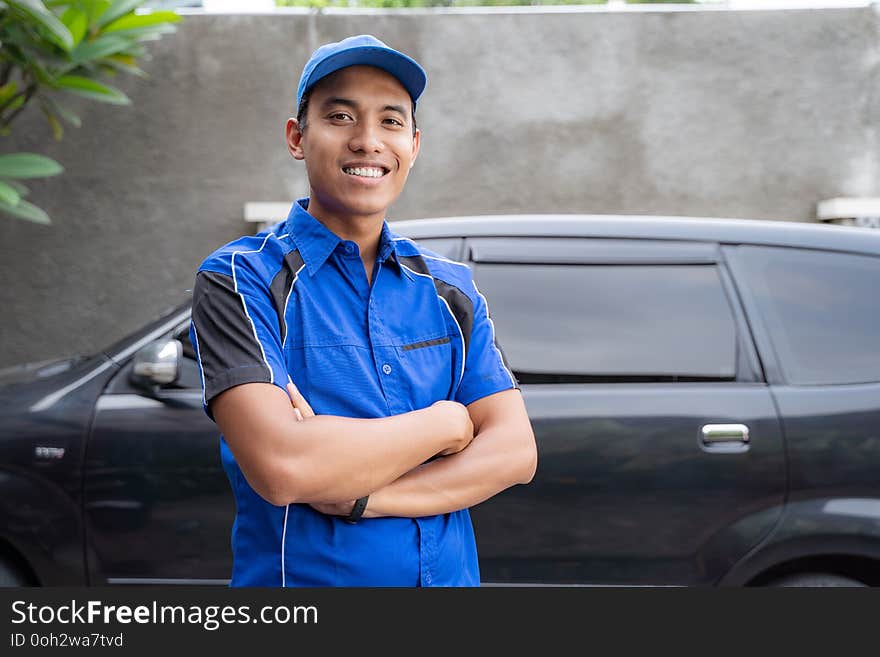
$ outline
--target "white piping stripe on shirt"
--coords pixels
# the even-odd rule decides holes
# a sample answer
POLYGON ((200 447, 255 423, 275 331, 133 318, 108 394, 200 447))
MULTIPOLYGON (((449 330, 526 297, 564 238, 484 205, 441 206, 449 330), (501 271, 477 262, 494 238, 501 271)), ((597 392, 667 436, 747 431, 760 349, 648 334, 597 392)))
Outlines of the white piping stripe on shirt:
POLYGON ((200 348, 197 330, 195 323, 192 322, 193 331, 196 342, 196 353, 200 376, 202 391, 202 400, 204 405, 207 407, 205 386, 205 382, 202 363, 200 357, 200 348))
MULTIPOLYGON (((463 377, 466 358, 466 348, 461 327, 449 305, 445 298, 441 295, 437 294, 438 298, 442 301, 452 317, 458 329, 461 338, 462 350, 462 366, 458 384, 460 384, 463 377)), ((409 267, 402 263, 399 264, 416 275, 428 278, 434 283, 434 278, 429 275, 420 273, 413 270, 409 267)))
POLYGON ((267 360, 263 346, 258 337, 255 325, 248 311, 244 295, 238 292, 238 288, 235 265, 235 256, 239 254, 258 253, 264 248, 270 237, 275 237, 274 233, 269 232, 265 238, 260 248, 256 250, 246 251, 236 251, 232 253, 231 260, 231 266, 235 292, 238 294, 241 299, 244 311, 251 325, 255 340, 260 348, 263 360, 269 370, 271 382, 275 383, 274 372, 267 360))
MULTIPOLYGON (((264 348, 258 337, 254 323, 247 310, 247 306, 243 295, 239 293, 245 313, 251 324, 255 339, 260 347, 264 362, 269 370, 272 383, 275 383, 274 373, 266 358, 264 348)), ((281 553, 281 565, 282 587, 286 587, 285 558, 285 547, 287 523, 289 508, 289 504, 285 509, 285 514, 282 532, 281 553)), ((270 232, 266 237, 258 250, 252 251, 237 251, 232 254, 231 263, 235 292, 238 293, 238 289, 235 266, 235 256, 241 253, 260 253, 268 241, 275 234, 270 232)), ((281 239, 288 237, 289 233, 276 238, 281 239)))
POLYGON ((289 503, 285 509, 281 545, 281 578, 282 582, 281 584, 282 588, 286 587, 285 557, 285 551, 286 533, 289 508, 289 503))
POLYGON ((452 260, 447 258, 432 256, 420 253, 421 257, 425 258, 439 261, 464 267, 470 269, 469 265, 461 262, 452 260))
POLYGON ((484 295, 479 290, 476 285, 475 281, 472 281, 475 289, 477 293, 483 301, 487 316, 490 325, 492 338, 491 343, 493 348, 497 353, 502 366, 509 377, 514 388, 518 387, 516 381, 511 371, 509 370, 504 362, 504 358, 496 344, 495 337, 495 330, 494 323, 489 314, 488 307, 488 303, 484 295))
POLYGON ((286 340, 289 333, 289 330, 286 318, 287 314, 287 309, 291 295, 299 274, 305 266, 305 262, 295 273, 291 286, 286 299, 283 311, 283 317, 285 324, 285 333, 282 339, 282 347, 286 346, 286 340))
MULTIPOLYGON (((465 267, 469 269, 470 267, 465 263, 460 262, 456 261, 446 258, 428 255, 421 252, 419 248, 419 256, 425 258, 436 260, 448 263, 465 267)), ((390 241, 406 241, 412 244, 418 248, 418 244, 411 239, 403 237, 398 238, 394 238, 390 241)))

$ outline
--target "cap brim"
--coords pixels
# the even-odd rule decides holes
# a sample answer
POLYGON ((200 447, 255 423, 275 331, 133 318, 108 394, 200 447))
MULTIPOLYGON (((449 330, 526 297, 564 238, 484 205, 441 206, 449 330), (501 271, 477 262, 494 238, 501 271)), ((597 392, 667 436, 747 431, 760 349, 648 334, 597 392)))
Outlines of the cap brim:
POLYGON ((385 70, 399 80, 411 97, 414 105, 422 93, 426 85, 427 79, 426 73, 416 61, 400 52, 391 49, 374 46, 360 46, 347 49, 326 58, 311 71, 301 92, 299 100, 319 81, 328 75, 343 68, 356 65, 365 65, 372 66, 385 70))

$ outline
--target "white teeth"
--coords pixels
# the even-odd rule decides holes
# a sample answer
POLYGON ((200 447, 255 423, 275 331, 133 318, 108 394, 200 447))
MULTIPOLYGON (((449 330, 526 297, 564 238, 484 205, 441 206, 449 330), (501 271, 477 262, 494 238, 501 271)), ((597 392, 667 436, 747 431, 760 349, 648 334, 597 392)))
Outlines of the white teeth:
POLYGON ((354 175, 364 177, 369 177, 376 178, 384 176, 384 170, 380 168, 366 167, 356 167, 350 168, 343 168, 344 172, 350 175, 354 175))

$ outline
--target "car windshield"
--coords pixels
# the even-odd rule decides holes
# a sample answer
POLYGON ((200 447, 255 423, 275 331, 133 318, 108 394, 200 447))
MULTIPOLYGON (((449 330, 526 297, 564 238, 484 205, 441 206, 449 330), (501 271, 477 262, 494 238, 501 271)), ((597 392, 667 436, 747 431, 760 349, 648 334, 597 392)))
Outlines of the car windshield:
POLYGON ((191 298, 187 298, 176 305, 167 308, 152 319, 141 328, 112 344, 99 352, 111 358, 129 348, 171 320, 176 316, 188 312, 191 304, 191 298))

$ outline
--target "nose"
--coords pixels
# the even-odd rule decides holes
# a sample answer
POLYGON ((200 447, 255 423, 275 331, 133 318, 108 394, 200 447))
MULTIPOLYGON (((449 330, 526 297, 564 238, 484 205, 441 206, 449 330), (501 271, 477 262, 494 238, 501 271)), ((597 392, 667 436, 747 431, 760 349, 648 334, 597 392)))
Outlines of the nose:
POLYGON ((356 126, 351 138, 349 145, 350 149, 355 152, 363 152, 378 153, 384 151, 384 144, 382 140, 379 127, 369 122, 363 122, 356 126))

